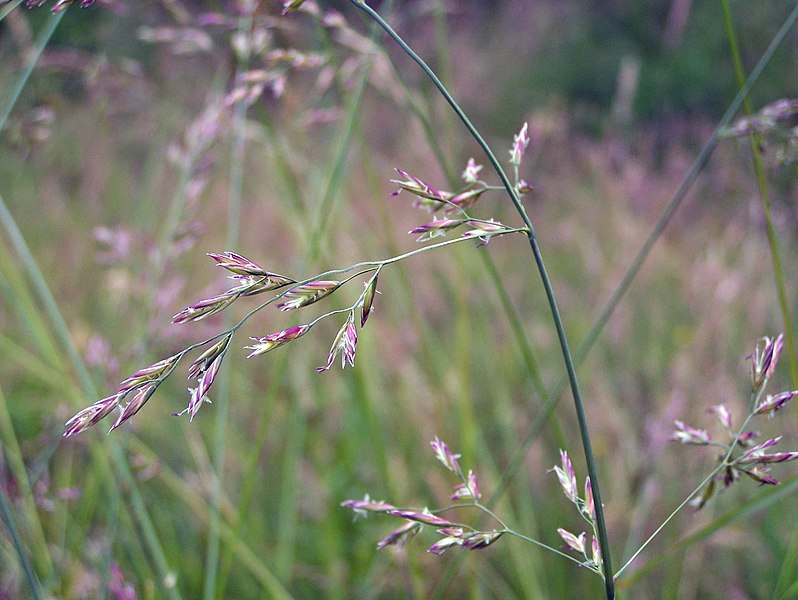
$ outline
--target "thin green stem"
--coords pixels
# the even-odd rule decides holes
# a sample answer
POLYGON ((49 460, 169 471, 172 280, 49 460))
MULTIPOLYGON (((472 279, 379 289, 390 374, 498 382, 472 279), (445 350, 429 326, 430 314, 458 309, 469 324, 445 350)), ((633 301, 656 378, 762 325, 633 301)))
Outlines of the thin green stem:
MULTIPOLYGON (((465 506, 472 506, 480 510, 498 522, 501 526, 503 533, 516 537, 574 562, 581 566, 586 566, 583 562, 568 554, 528 536, 522 534, 509 527, 503 519, 502 519, 487 506, 477 501, 470 505, 456 505, 435 511, 435 513, 455 508, 462 508, 465 506)), ((476 531, 473 527, 463 526, 469 529, 476 531)), ((602 574, 598 571, 594 571, 600 575, 602 574)))
POLYGON ((678 541, 673 542, 662 548, 644 564, 633 572, 629 573, 623 581, 627 588, 664 562, 668 561, 673 554, 680 552, 736 521, 744 518, 762 514, 771 506, 794 498, 798 485, 798 477, 782 481, 780 485, 764 491, 737 505, 711 521, 711 522, 678 541))
POLYGON ((508 535, 510 535, 537 546, 548 551, 552 552, 581 566, 585 566, 583 562, 574 557, 546 544, 517 532, 511 529, 505 529, 504 532, 508 535))
MULTIPOLYGON (((782 317, 788 358, 793 386, 798 386, 798 364, 792 320, 790 312, 778 240, 772 216, 767 186, 766 175, 759 148, 759 136, 753 134, 749 139, 752 159, 765 222, 778 300, 782 317)), ((741 89, 745 84, 745 75, 737 38, 733 23, 728 0, 721 0, 723 15, 738 84, 741 89)), ((750 117, 752 110, 750 101, 747 97, 742 104, 745 115, 750 117)))
MULTIPOLYGON (((321 245, 321 239, 333 211, 332 206, 339 189, 344 172, 349 149, 357 121, 360 116, 359 109, 362 105, 362 99, 373 63, 373 56, 370 56, 363 67, 354 92, 350 100, 346 113, 347 117, 339 137, 334 160, 328 178, 324 193, 319 204, 316 220, 309 243, 309 247, 306 259, 306 263, 312 264, 317 260, 321 245)), ((375 33, 371 32, 373 38, 375 33)))
POLYGON ((577 415, 586 463, 591 480, 596 504, 596 524, 603 561, 603 571, 606 597, 610 600, 615 597, 610 551, 601 497, 597 467, 590 440, 586 417, 573 362, 564 328, 555 297, 536 238, 533 225, 522 204, 515 188, 490 147, 433 71, 382 18, 377 12, 364 3, 357 0, 350 0, 355 6, 368 14, 420 67, 431 80, 482 149, 502 182, 514 206, 528 229, 528 238, 545 291, 558 336, 571 387, 574 404, 577 415))

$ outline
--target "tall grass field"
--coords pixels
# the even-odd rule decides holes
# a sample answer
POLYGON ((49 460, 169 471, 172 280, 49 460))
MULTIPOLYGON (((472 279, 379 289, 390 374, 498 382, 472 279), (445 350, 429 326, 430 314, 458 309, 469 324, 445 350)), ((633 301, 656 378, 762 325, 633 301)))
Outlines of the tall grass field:
POLYGON ((2 1, 0 11, 0 600, 299 599, 796 599, 798 591, 798 288, 798 3, 655 0, 649 2, 436 0, 2 1))

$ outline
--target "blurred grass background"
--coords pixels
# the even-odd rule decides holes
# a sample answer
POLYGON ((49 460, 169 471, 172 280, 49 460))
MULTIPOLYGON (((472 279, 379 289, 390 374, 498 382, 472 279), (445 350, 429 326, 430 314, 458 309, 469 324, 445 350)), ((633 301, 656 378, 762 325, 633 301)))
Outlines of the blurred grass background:
MULTIPOLYGON (((0 134, 0 192, 22 237, 5 221, 0 250, 0 429, 4 535, 0 547, 0 597, 122 598, 128 585, 138 598, 401 598, 405 597, 538 598, 600 597, 599 581, 563 560, 509 538, 484 551, 436 557, 423 552, 437 537, 429 530, 403 548, 375 551, 375 543, 398 524, 379 515, 356 523, 339 502, 365 494, 400 505, 444 505, 451 486, 428 444, 438 434, 476 471, 486 494, 496 485, 541 410, 540 389, 551 390, 564 371, 541 287, 523 240, 504 238, 477 250, 469 245, 426 255, 383 271, 375 311, 360 338, 356 368, 318 375, 336 326, 323 324, 291 346, 246 362, 234 347, 228 355, 225 398, 205 407, 192 424, 170 415, 186 406, 184 369, 168 380, 129 426, 106 437, 105 425, 63 442, 63 422, 78 409, 115 390, 123 377, 225 327, 221 317, 181 326, 168 324, 172 313, 228 285, 204 252, 234 250, 277 272, 298 277, 416 248, 406 231, 426 219, 388 182, 397 166, 445 189, 470 157, 485 161, 414 66, 393 47, 369 44, 370 26, 343 0, 279 19, 279 2, 261 2, 251 36, 238 36, 241 24, 198 26, 209 10, 236 15, 236 3, 174 2, 109 2, 65 12, 0 134), (242 118, 219 104, 245 62, 230 49, 244 39, 262 44, 247 62, 277 78, 242 118), (292 47, 313 57, 292 67, 268 52, 292 47), (246 140, 243 159, 233 150, 236 131, 246 140), (528 348, 519 342, 512 318, 520 319, 528 348), (44 278, 37 280, 26 246, 44 278)), ((507 2, 415 0, 382 4, 386 17, 442 75, 501 157, 525 120, 533 139, 521 173, 537 189, 525 202, 533 217, 573 346, 578 347, 738 87, 718 3, 553 1, 507 2)), ((748 393, 746 356, 759 337, 783 330, 762 211, 747 143, 723 140, 579 371, 597 457, 617 568, 713 466, 713 452, 667 443, 674 418, 711 428, 707 407, 724 401, 741 418, 748 393)), ((620 586, 624 598, 798 598, 796 476, 787 464, 774 491, 739 483, 699 513, 683 512, 646 551, 620 586)), ((547 471, 566 445, 584 478, 574 412, 566 394, 543 433, 529 447, 496 510, 517 530, 557 546, 556 527, 578 527, 576 515, 547 471)), ((0 88, 5 102, 54 17, 44 8, 29 10, 0 4, 0 88)), ((765 146, 764 159, 791 309, 795 310, 796 196, 794 168, 779 167, 765 146)), ((788 2, 753 4, 730 2, 745 66, 750 70, 792 7, 788 2)), ((751 95, 753 107, 798 94, 798 35, 793 31, 751 95)), ((267 310, 251 321, 234 346, 293 324, 294 316, 267 310)), ((796 449, 796 412, 790 411, 761 426, 796 449)), ((515 224, 507 199, 499 195, 482 199, 478 215, 515 224)), ((348 306, 359 290, 342 290, 307 313, 348 306)), ((796 387, 783 363, 771 392, 796 387)))

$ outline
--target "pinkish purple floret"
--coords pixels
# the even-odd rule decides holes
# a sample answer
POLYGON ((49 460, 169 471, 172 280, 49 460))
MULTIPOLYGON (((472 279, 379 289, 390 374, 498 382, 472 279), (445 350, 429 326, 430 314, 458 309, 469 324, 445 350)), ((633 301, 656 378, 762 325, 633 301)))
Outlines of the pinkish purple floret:
POLYGON ((399 545, 404 544, 407 540, 409 538, 416 534, 421 528, 420 523, 408 521, 400 527, 394 530, 387 536, 378 542, 377 549, 379 550, 389 545, 399 545))
POLYGON ((466 498, 471 498, 478 501, 481 497, 481 493, 479 489, 479 485, 476 477, 472 470, 470 469, 465 483, 458 484, 454 489, 454 494, 449 498, 452 500, 458 500, 466 498))
POLYGON ((787 403, 798 395, 798 391, 793 391, 783 392, 774 396, 768 395, 766 399, 758 405, 755 411, 758 414, 766 414, 771 417, 787 403))
POLYGON ((673 433, 670 438, 671 441, 677 441, 686 444, 705 445, 711 443, 711 435, 705 430, 692 427, 677 419, 674 423, 677 429, 673 433))
POLYGON ((458 474, 462 473, 460 466, 457 460, 461 455, 452 453, 448 446, 436 436, 432 442, 430 443, 435 452, 437 459, 448 469, 458 474))
POLYGON ((469 159, 463 172, 462 175, 463 180, 468 184, 472 184, 476 183, 479 179, 479 172, 482 170, 483 166, 476 163, 473 157, 469 159))
POLYGON ((111 428, 109 432, 114 430, 137 413, 146 403, 155 391, 157 387, 157 384, 149 384, 137 390, 132 398, 123 409, 119 417, 115 423, 111 428))
POLYGON ((739 435, 738 439, 738 443, 743 446, 746 446, 750 441, 755 439, 760 436, 760 432, 754 431, 746 431, 739 435))
POLYGON ((594 565, 595 563, 598 567, 601 563, 601 553, 599 544, 597 538, 593 535, 591 543, 592 554, 594 565))
POLYGON ((446 194, 420 179, 398 168, 394 169, 400 176, 405 178, 405 181, 395 180, 390 181, 400 186, 400 190, 395 191, 392 195, 398 195, 402 189, 421 197, 442 202, 447 199, 446 194))
MULTIPOLYGON (((434 554, 441 557, 448 549, 454 546, 462 546, 463 541, 458 535, 447 535, 427 549, 427 552, 434 554)), ((438 531, 442 533, 445 531, 452 531, 451 529, 447 530, 442 529, 438 531)))
POLYGON ((503 531, 480 532, 466 531, 460 527, 439 528, 438 533, 445 536, 426 551, 440 556, 448 549, 455 546, 460 546, 469 550, 478 550, 486 547, 503 535, 503 531))
POLYGON ((373 308, 373 304, 377 291, 378 272, 376 272, 370 281, 366 284, 367 288, 363 299, 363 303, 361 309, 361 317, 360 322, 361 328, 364 326, 373 308))
POLYGON ((266 336, 258 338, 253 337, 249 338, 256 343, 245 348, 253 350, 246 358, 250 358, 262 354, 300 337, 310 329, 311 325, 306 324, 288 328, 284 330, 270 334, 266 336))
POLYGON ((250 276, 264 276, 269 274, 257 264, 242 256, 233 252, 226 252, 221 254, 213 253, 208 253, 209 257, 216 261, 217 265, 235 274, 250 276))
POLYGON ((412 234, 423 234, 416 240, 420 242, 428 240, 436 237, 445 235, 446 232, 468 222, 464 220, 454 220, 446 218, 441 219, 437 219, 414 228, 407 233, 412 234))
POLYGON ((365 515, 366 512, 387 512, 392 510, 396 510, 396 507, 383 501, 377 501, 371 500, 367 494, 363 500, 348 500, 341 503, 340 506, 352 509, 356 513, 365 515))
POLYGON ((562 488, 567 498, 573 502, 576 502, 578 497, 577 490, 577 482, 574 470, 570 459, 566 451, 561 449, 560 454, 562 466, 555 466, 548 470, 548 472, 554 471, 558 478, 562 488))
POLYGON ((347 320, 339 331, 328 354, 328 360, 325 366, 317 368, 316 371, 320 373, 329 370, 339 352, 342 354, 342 369, 348 364, 354 367, 354 362, 358 337, 356 327, 353 320, 355 315, 350 315, 349 319, 347 320))
POLYGON ((286 311, 294 310, 299 308, 316 302, 335 291, 341 284, 341 282, 333 281, 317 280, 296 287, 285 293, 283 297, 286 300, 276 306, 281 310, 286 311))
POLYGON ((590 477, 587 477, 585 481, 585 509, 588 515, 591 519, 595 520, 595 504, 590 477))
POLYGON ((771 378, 778 363, 778 360, 783 347, 783 333, 776 338, 764 337, 759 341, 765 343, 761 350, 758 342, 753 354, 748 357, 752 360, 752 387, 757 390, 766 380, 771 378))
POLYGON ((138 387, 143 383, 161 378, 170 371, 179 358, 179 355, 174 355, 169 357, 137 371, 121 382, 118 393, 123 394, 132 390, 138 387))
POLYGON ((234 290, 230 290, 223 294, 217 295, 200 301, 182 310, 173 316, 172 323, 177 324, 200 320, 219 312, 234 302, 239 296, 238 292, 234 290))
POLYGON ((716 415, 721 423, 727 430, 731 429, 732 425, 732 418, 731 413, 728 408, 725 404, 719 404, 713 406, 708 409, 708 412, 716 414, 716 415))
POLYGON ((463 547, 471 551, 485 548, 491 544, 504 534, 500 531, 494 531, 492 532, 476 532, 469 535, 465 538, 462 544, 463 547))
POLYGON ((425 512, 420 512, 404 510, 388 510, 388 514, 404 518, 408 520, 439 527, 455 526, 456 524, 446 519, 436 516, 425 509, 425 512))
POLYGON ((102 399, 83 409, 71 418, 66 424, 66 430, 63 437, 69 437, 90 428, 111 413, 114 409, 118 407, 121 397, 118 393, 102 399))
POLYGON ((522 158, 525 153, 530 141, 528 134, 528 123, 525 122, 518 134, 514 135, 514 141, 512 149, 510 150, 511 158, 511 163, 516 166, 520 165, 522 158))
POLYGON ((780 482, 769 474, 769 468, 757 465, 752 468, 743 470, 744 473, 756 481, 759 486, 766 485, 778 485, 780 482))
POLYGON ((585 554, 585 544, 587 535, 584 531, 578 536, 562 528, 558 528, 557 531, 560 536, 569 548, 582 554, 585 554))

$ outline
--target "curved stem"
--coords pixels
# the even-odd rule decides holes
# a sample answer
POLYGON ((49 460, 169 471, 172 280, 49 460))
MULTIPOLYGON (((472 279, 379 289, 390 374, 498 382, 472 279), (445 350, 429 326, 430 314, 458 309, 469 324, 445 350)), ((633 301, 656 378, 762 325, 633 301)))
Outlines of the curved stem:
POLYGON ((489 146, 433 71, 382 18, 379 14, 366 4, 357 0, 350 0, 355 6, 368 14, 420 67, 430 79, 482 149, 501 180, 513 204, 529 231, 528 238, 545 291, 558 336, 573 396, 587 468, 592 483, 596 506, 596 520, 599 543, 603 559, 603 575, 605 582, 605 591, 608 599, 615 598, 609 545, 599 486, 599 478, 590 440, 586 417, 572 358, 551 282, 548 276, 535 234, 533 225, 522 204, 515 188, 489 146))

